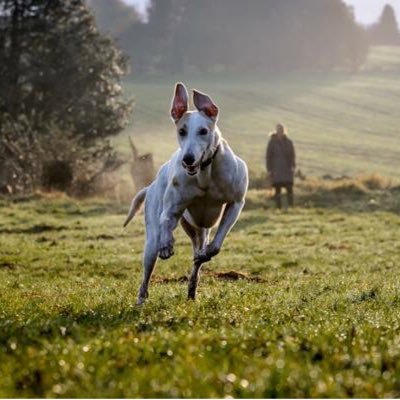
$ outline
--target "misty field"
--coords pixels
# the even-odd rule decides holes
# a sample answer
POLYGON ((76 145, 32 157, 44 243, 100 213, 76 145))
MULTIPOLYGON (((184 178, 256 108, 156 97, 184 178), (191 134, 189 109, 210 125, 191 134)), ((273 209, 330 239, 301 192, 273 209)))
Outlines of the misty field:
POLYGON ((127 207, 98 200, 79 202, 60 196, 15 203, 2 200, 0 229, 2 249, 0 263, 0 397, 262 397, 365 397, 400 396, 400 267, 399 263, 400 193, 396 188, 390 191, 378 191, 337 202, 337 206, 315 208, 307 205, 311 199, 298 199, 303 205, 288 212, 279 213, 271 209, 264 192, 251 191, 247 209, 226 242, 221 254, 204 268, 197 302, 187 302, 185 276, 190 267, 191 245, 180 229, 177 233, 176 255, 170 261, 158 263, 152 282, 149 301, 142 307, 134 306, 141 273, 141 256, 144 228, 141 214, 125 232, 121 228, 127 207))
MULTIPOLYGON (((219 73, 205 76, 189 74, 185 77, 158 78, 136 79, 127 83, 127 87, 134 95, 136 104, 132 127, 126 131, 136 139, 140 150, 153 152, 158 165, 164 162, 177 146, 173 125, 169 117, 170 102, 175 82, 180 79, 190 88, 196 88, 211 95, 221 109, 219 125, 223 133, 237 153, 247 161, 253 174, 260 174, 264 169, 264 154, 269 132, 273 130, 278 121, 287 125, 290 135, 297 145, 298 163, 302 171, 310 175, 336 174, 355 175, 375 172, 396 177, 400 155, 400 132, 399 128, 400 112, 398 101, 400 97, 400 52, 399 48, 379 47, 372 50, 368 62, 361 72, 351 74, 338 72, 329 74, 268 75, 219 73)), ((116 141, 121 151, 129 152, 127 138, 123 135, 116 141)))

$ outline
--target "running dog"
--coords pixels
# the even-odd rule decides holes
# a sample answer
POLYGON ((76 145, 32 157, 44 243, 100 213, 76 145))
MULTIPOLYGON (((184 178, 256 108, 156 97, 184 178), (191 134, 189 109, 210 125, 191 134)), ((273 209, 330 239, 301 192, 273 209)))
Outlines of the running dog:
POLYGON ((182 83, 177 82, 171 108, 171 116, 175 124, 180 148, 172 155, 171 159, 161 167, 155 180, 151 185, 141 190, 133 199, 124 227, 130 222, 145 200, 145 211, 146 239, 143 259, 144 275, 139 291, 137 303, 142 304, 148 296, 148 285, 158 257, 164 260, 170 258, 174 253, 174 240, 173 233, 179 222, 192 241, 194 257, 193 266, 188 285, 188 299, 195 299, 201 265, 209 261, 220 252, 224 240, 236 222, 244 205, 248 184, 248 171, 245 162, 235 155, 217 127, 219 109, 210 97, 193 89, 193 101, 196 111, 188 111, 188 92, 182 83), (214 239, 209 242, 210 229, 219 224, 214 239))

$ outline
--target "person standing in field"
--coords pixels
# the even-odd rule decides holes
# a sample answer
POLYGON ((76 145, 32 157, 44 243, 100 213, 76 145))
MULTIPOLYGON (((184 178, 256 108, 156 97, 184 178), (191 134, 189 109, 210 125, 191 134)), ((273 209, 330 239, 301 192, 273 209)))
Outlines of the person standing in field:
POLYGON ((278 209, 282 209, 282 201, 281 196, 282 188, 285 188, 287 193, 288 205, 293 207, 294 203, 294 198, 293 189, 295 166, 296 168, 295 151, 292 140, 288 136, 285 127, 281 124, 277 124, 276 131, 271 133, 266 152, 266 164, 267 172, 270 178, 272 185, 275 190, 274 198, 278 209))

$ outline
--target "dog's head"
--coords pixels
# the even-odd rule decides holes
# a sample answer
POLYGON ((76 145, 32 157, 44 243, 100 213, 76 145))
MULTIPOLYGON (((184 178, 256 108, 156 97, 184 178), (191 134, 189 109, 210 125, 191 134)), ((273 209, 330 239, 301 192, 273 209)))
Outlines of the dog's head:
POLYGON ((216 128, 216 124, 219 112, 218 108, 211 98, 205 94, 193 89, 193 103, 198 111, 188 111, 188 93, 185 87, 182 83, 177 82, 171 108, 171 116, 176 125, 178 141, 182 151, 182 164, 188 175, 194 176, 199 172, 201 165, 212 157, 218 147, 220 140, 220 136, 219 132, 216 128))

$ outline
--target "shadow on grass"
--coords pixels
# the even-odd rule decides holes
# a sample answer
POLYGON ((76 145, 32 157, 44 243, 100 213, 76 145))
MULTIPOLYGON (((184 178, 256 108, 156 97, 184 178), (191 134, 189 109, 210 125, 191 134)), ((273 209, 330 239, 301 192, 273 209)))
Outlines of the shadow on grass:
POLYGON ((22 196, 0 196, 0 207, 4 207, 11 206, 18 203, 20 208, 30 211, 34 214, 47 215, 52 215, 60 217, 76 216, 77 217, 90 217, 111 214, 116 215, 126 215, 129 208, 129 201, 125 204, 119 204, 114 201, 98 198, 79 200, 72 198, 60 193, 50 198, 44 194, 38 194, 22 196))
POLYGON ((305 193, 298 195, 298 204, 308 208, 314 207, 317 208, 326 208, 339 210, 346 213, 357 213, 386 212, 396 214, 400 214, 400 191, 396 188, 383 191, 373 191, 366 193, 359 193, 355 192, 349 193, 345 191, 331 192, 323 190, 318 190, 312 193, 305 193))
POLYGON ((41 224, 37 224, 27 228, 4 228, 0 229, 0 234, 35 234, 47 232, 58 232, 64 230, 69 230, 72 228, 65 226, 61 225, 53 226, 55 225, 41 224))
POLYGON ((12 321, 9 315, 6 320, 0 320, 0 345, 7 348, 10 340, 18 337, 18 341, 24 344, 40 344, 44 339, 55 338, 66 338, 70 337, 79 340, 83 333, 90 336, 96 334, 102 328, 108 329, 122 325, 128 324, 133 326, 140 331, 154 329, 158 328, 151 325, 143 327, 139 321, 142 309, 134 305, 124 305, 113 303, 103 303, 95 307, 77 311, 70 305, 59 306, 58 312, 52 315, 36 312, 35 317, 23 323, 12 321))
MULTIPOLYGON (((8 347, 11 340, 16 337, 21 344, 38 344, 47 339, 62 338, 71 338, 79 341, 82 336, 93 336, 103 329, 109 330, 120 326, 127 325, 134 331, 139 332, 154 331, 162 327, 170 329, 180 329, 189 322, 189 318, 179 318, 173 317, 165 319, 152 319, 154 314, 147 307, 151 305, 138 306, 134 304, 114 302, 101 303, 95 307, 76 310, 71 304, 55 305, 56 311, 50 314, 38 310, 33 299, 24 312, 35 316, 24 322, 5 314, 0 320, 0 346, 8 347), (28 311, 32 307, 32 312, 28 311)), ((203 271, 202 278, 211 278, 223 281, 237 281, 242 280, 254 284, 259 284, 267 282, 259 276, 246 274, 238 271, 231 270, 216 272, 203 271)), ((177 278, 155 277, 154 283, 163 284, 187 284, 187 276, 182 276, 177 278)), ((161 306, 157 305, 157 313, 161 306)))
MULTIPOLYGON (((305 188, 300 185, 295 188, 295 202, 296 206, 307 208, 318 208, 335 210, 346 213, 358 213, 387 212, 395 214, 400 214, 400 186, 384 189, 366 189, 350 182, 343 185, 332 188, 323 187, 305 188)), ((271 193, 267 197, 267 189, 259 189, 250 192, 249 197, 246 202, 245 210, 270 209, 275 209, 274 201, 271 193)), ((253 224, 249 219, 254 219, 253 223, 261 222, 255 216, 243 221, 244 227, 253 224)), ((287 197, 283 193, 282 197, 284 205, 287 197)))

